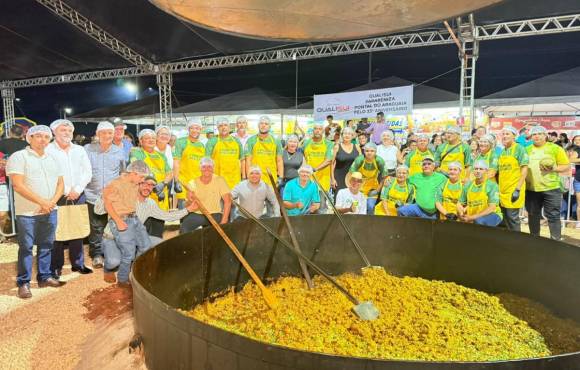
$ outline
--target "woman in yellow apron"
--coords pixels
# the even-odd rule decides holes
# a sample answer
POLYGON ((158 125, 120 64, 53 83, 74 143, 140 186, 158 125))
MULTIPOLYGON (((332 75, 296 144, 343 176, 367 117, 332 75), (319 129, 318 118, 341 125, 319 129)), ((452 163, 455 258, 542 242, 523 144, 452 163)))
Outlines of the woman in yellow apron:
POLYGON ((408 154, 405 159, 405 163, 408 168, 409 166, 409 177, 422 172, 422 163, 424 158, 428 156, 434 158, 434 155, 428 147, 429 143, 429 139, 428 135, 424 134, 419 134, 417 140, 417 148, 408 154))
POLYGON ((514 141, 519 132, 514 128, 510 126, 502 129, 502 142, 504 149, 500 155, 498 161, 498 177, 500 202, 506 226, 510 230, 517 231, 521 231, 521 226, 519 216, 519 210, 525 205, 526 178, 529 160, 526 150, 514 141))
POLYGON ((458 220, 458 213, 457 206, 463 190, 463 185, 460 178, 462 167, 459 162, 451 162, 448 167, 448 178, 441 189, 436 193, 436 207, 440 214, 440 219, 445 220, 458 220))
POLYGON ((470 151, 469 147, 465 144, 461 142, 461 129, 457 126, 451 126, 447 128, 446 134, 449 141, 445 144, 439 146, 436 155, 436 160, 439 164, 439 170, 446 173, 448 172, 448 165, 452 162, 459 162, 463 167, 460 179, 463 181, 467 175, 467 167, 469 167, 471 163, 471 159, 469 155, 470 151))
POLYGON ((169 194, 166 184, 170 183, 172 176, 171 168, 164 154, 154 149, 156 144, 156 135, 154 131, 149 129, 140 130, 139 137, 138 135, 141 147, 135 148, 130 152, 129 161, 142 160, 147 164, 158 185, 155 191, 151 193, 150 197, 157 202, 157 203, 162 210, 170 210, 169 194))
POLYGON ((358 156, 354 161, 347 175, 345 183, 349 183, 350 179, 350 174, 353 172, 360 172, 363 177, 363 184, 360 191, 367 197, 367 214, 372 215, 377 201, 378 192, 380 191, 380 182, 385 175, 385 164, 382 158, 376 156, 377 147, 375 143, 367 143, 364 148, 364 155, 358 156))
MULTIPOLYGON (((496 177, 498 166, 498 160, 497 156, 495 152, 495 138, 491 135, 487 134, 482 137, 478 142, 479 154, 474 161, 482 160, 486 161, 489 167, 488 172, 487 170, 486 178, 496 183, 496 177)), ((475 179, 473 175, 470 175, 471 180, 475 179)))
POLYGON ((481 160, 474 163, 473 170, 476 180, 468 183, 465 187, 460 200, 460 205, 458 209, 462 221, 488 226, 496 226, 502 221, 502 216, 499 204, 499 190, 497 184, 485 178, 488 167, 485 161, 481 160), (495 207, 491 211, 489 210, 492 206, 495 207))
POLYGON ((387 185, 382 189, 380 197, 381 201, 376 205, 374 213, 375 215, 386 216, 397 216, 397 208, 400 206, 411 202, 414 195, 413 187, 408 182, 408 178, 409 170, 407 166, 402 165, 397 167, 396 172, 396 180, 387 185))
POLYGON ((214 173, 224 178, 230 190, 241 181, 242 176, 242 172, 241 168, 243 164, 241 161, 243 158, 243 152, 241 142, 236 138, 229 135, 229 124, 227 120, 223 119, 218 122, 219 135, 209 140, 206 145, 206 155, 212 158, 215 163, 214 173))
POLYGON ((247 145, 249 160, 246 157, 246 167, 247 171, 251 166, 258 166, 262 171, 262 180, 267 184, 271 186, 271 183, 268 176, 267 169, 269 169, 274 177, 283 175, 283 169, 278 167, 278 156, 281 156, 282 151, 280 143, 271 135, 269 134, 265 137, 260 139, 259 135, 254 135, 248 139, 247 145))
POLYGON ((327 160, 328 165, 322 169, 315 172, 314 175, 321 185, 323 189, 327 192, 330 190, 331 176, 331 168, 330 163, 332 159, 332 155, 333 143, 323 138, 318 143, 311 139, 304 142, 304 156, 307 164, 316 169, 327 160))

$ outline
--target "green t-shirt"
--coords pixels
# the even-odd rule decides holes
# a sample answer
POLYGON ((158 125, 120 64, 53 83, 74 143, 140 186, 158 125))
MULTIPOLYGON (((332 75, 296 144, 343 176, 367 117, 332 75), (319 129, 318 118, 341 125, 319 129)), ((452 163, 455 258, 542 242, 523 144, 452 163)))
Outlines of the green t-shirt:
POLYGON ((416 204, 424 211, 428 213, 435 213, 436 209, 435 204, 435 197, 439 189, 443 186, 447 179, 447 177, 440 173, 436 172, 429 176, 426 176, 422 173, 413 175, 409 179, 409 183, 415 187, 415 196, 416 204))
POLYGON ((498 161, 499 157, 492 148, 486 155, 481 154, 480 153, 474 161, 474 163, 480 160, 485 160, 489 167, 489 169, 497 171, 498 169, 498 161))
MULTIPOLYGON (((446 182, 444 182, 443 185, 438 188, 435 197, 436 202, 443 203, 443 192, 446 182)), ((455 183, 451 183, 450 180, 448 184, 447 183, 447 188, 451 191, 456 191, 460 189, 461 189, 462 185, 461 180, 459 180, 455 183)))
POLYGON ((560 175, 554 172, 544 173, 540 170, 540 161, 545 158, 551 158, 554 162, 554 168, 560 165, 569 164, 569 160, 563 148, 555 144, 549 142, 541 147, 537 147, 533 144, 526 148, 529 158, 529 167, 526 180, 527 190, 538 192, 560 189, 560 175))
POLYGON ((459 200, 460 204, 467 205, 467 195, 468 191, 472 193, 476 193, 484 191, 487 195, 488 199, 488 204, 496 204, 495 212, 500 218, 504 218, 503 217, 501 210, 499 206, 500 202, 499 197, 499 189, 498 184, 492 181, 484 181, 485 189, 482 183, 479 187, 474 181, 469 181, 464 187, 459 200))
POLYGON ((227 136, 226 138, 221 138, 218 136, 216 136, 207 141, 205 145, 205 150, 206 156, 211 157, 212 157, 215 147, 219 141, 226 142, 235 142, 237 145, 239 149, 239 159, 245 158, 244 157, 244 151, 241 143, 239 139, 235 137, 231 136, 227 136))
MULTIPOLYGON (((150 158, 155 161, 162 159, 164 164, 164 172, 166 173, 171 172, 171 168, 166 157, 164 153, 163 154, 155 149, 153 153, 147 153, 150 158)), ((133 148, 130 153, 129 158, 129 162, 131 163, 137 160, 145 161, 147 156, 142 148, 133 148)))
MULTIPOLYGON (((332 159, 333 157, 333 152, 334 144, 331 140, 323 139, 323 141, 326 146, 325 150, 324 159, 332 159)), ((312 138, 308 138, 310 139, 305 140, 302 146, 304 154, 306 151, 308 147, 309 146, 313 144, 321 144, 319 143, 314 143, 312 138)))
POLYGON ((275 143, 276 147, 276 156, 281 156, 283 151, 282 144, 281 146, 281 141, 275 138, 271 135, 268 135, 265 139, 261 139, 258 134, 251 136, 246 143, 245 150, 245 156, 253 155, 252 154, 252 152, 254 147, 258 141, 269 143, 275 143))
MULTIPOLYGON (((364 155, 359 155, 353 162, 348 172, 360 172, 360 169, 363 168, 368 171, 372 171, 374 164, 365 161, 364 155)), ((375 161, 378 168, 380 177, 385 177, 387 173, 386 172, 385 164, 384 160, 380 157, 376 155, 375 161)))
POLYGON ((183 151, 189 146, 194 146, 202 148, 204 148, 204 144, 203 143, 199 141, 193 142, 190 141, 189 137, 181 137, 176 140, 175 145, 173 151, 173 156, 174 160, 180 160, 182 157, 183 151))
MULTIPOLYGON (((501 153, 498 157, 498 164, 499 162, 499 158, 506 156, 513 156, 517 160, 520 167, 529 165, 529 158, 528 154, 526 150, 523 146, 516 143, 513 143, 509 149, 503 149, 501 153)), ((500 172, 503 169, 499 168, 500 172)))

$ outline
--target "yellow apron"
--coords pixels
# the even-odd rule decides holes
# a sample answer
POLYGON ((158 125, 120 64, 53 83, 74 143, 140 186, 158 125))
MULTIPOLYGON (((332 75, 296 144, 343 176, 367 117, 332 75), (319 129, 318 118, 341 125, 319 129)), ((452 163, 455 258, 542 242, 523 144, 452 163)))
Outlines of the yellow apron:
POLYGON ((215 174, 223 177, 231 190, 241 181, 241 174, 240 151, 239 146, 235 139, 231 138, 221 139, 223 138, 218 138, 212 154, 212 158, 215 162, 215 174))
POLYGON ((511 202, 511 196, 516 188, 521 175, 521 169, 517 159, 514 154, 516 149, 517 143, 513 143, 509 150, 504 150, 500 156, 498 161, 499 185, 499 191, 500 203, 502 207, 512 209, 523 208, 525 201, 526 182, 524 181, 520 190, 520 196, 516 202, 511 202))
MULTIPOLYGON (((166 177, 167 172, 170 172, 170 168, 166 168, 165 162, 162 156, 158 151, 154 151, 153 153, 149 153, 145 150, 141 149, 145 156, 144 162, 147 164, 156 181, 159 183, 164 181, 166 177)), ((164 190, 165 195, 165 199, 161 202, 158 198, 157 194, 154 192, 151 193, 150 197, 157 202, 157 203, 162 210, 169 210, 169 196, 167 186, 164 190)))
POLYGON ((404 204, 406 203, 408 199, 410 194, 410 190, 409 186, 407 182, 405 184, 404 191, 398 190, 396 185, 397 183, 395 180, 390 186, 387 194, 387 198, 379 202, 375 207, 374 214, 382 216, 397 216, 397 212, 396 203, 398 201, 404 204), (384 205, 386 205, 387 211, 386 213, 384 205))
POLYGON ((459 145, 455 150, 460 149, 459 152, 452 152, 446 155, 444 154, 457 145, 451 145, 447 143, 444 147, 441 153, 441 157, 445 156, 445 157, 440 164, 440 170, 447 173, 449 169, 448 165, 452 162, 456 161, 462 164, 464 168, 461 172, 460 179, 463 180, 466 175, 465 166, 466 160, 463 150, 461 150, 463 144, 459 145))
POLYGON ((457 204, 461 195, 463 188, 462 181, 458 180, 460 186, 458 190, 453 190, 449 189, 448 185, 450 184, 450 180, 448 179, 445 184, 442 190, 442 205, 446 212, 444 214, 440 214, 440 219, 446 220, 445 214, 454 214, 456 215, 458 214, 457 209, 457 204))
POLYGON ((183 191, 177 194, 177 199, 186 199, 186 193, 185 186, 192 180, 200 176, 201 176, 200 161, 205 155, 205 147, 202 145, 194 145, 188 139, 188 144, 181 154, 178 179, 182 185, 183 191))
POLYGON ((267 169, 269 168, 275 179, 277 179, 277 148, 275 140, 271 135, 266 140, 262 140, 258 137, 252 151, 252 160, 251 165, 260 167, 262 171, 261 179, 270 186, 272 186, 268 176, 267 169))
POLYGON ((361 190, 366 197, 371 190, 379 190, 379 180, 378 182, 379 169, 377 164, 376 159, 372 161, 373 168, 372 170, 368 170, 364 168, 364 164, 370 164, 365 159, 362 166, 357 170, 362 174, 363 178, 363 182, 361 190))
POLYGON ((418 150, 415 150, 413 154, 409 160, 409 177, 415 174, 422 173, 422 165, 423 159, 427 156, 429 156, 434 157, 433 153, 428 149, 424 152, 422 152, 417 149, 418 150))
MULTIPOLYGON (((488 167, 491 167, 491 159, 493 154, 493 149, 490 149, 487 154, 483 155, 481 154, 475 159, 474 163, 479 160, 484 160, 488 165, 488 167)), ((491 168, 487 171, 489 172, 486 174, 486 179, 490 180, 496 183, 497 183, 496 178, 494 175, 492 178, 491 173, 492 169, 491 168)), ((470 179, 471 181, 475 181, 475 177, 472 170, 470 175, 470 179)))
MULTIPOLYGON (((485 190, 486 184, 488 180, 486 180, 480 185, 481 190, 477 192, 473 192, 472 189, 476 182, 471 182, 467 191, 467 215, 472 216, 477 214, 481 212, 487 208, 489 204, 487 194, 485 190)), ((501 211, 498 204, 497 206, 496 204, 495 213, 501 216, 501 211)))
MULTIPOLYGON (((309 142, 304 151, 304 156, 307 164, 315 168, 324 162, 327 151, 327 144, 324 139, 317 143, 311 140, 309 142)), ((321 170, 314 173, 314 175, 321 185, 326 192, 330 191, 331 173, 331 166, 329 165, 321 170)))

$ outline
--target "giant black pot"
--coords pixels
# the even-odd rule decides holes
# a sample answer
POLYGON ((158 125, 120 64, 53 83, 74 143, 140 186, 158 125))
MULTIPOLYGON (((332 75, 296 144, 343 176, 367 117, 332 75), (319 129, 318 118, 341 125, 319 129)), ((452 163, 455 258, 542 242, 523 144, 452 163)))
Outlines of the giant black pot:
MULTIPOLYGON (((580 352, 545 358, 503 362, 461 363, 387 361, 344 357, 301 351, 262 343, 212 327, 182 315, 176 309, 188 309, 212 293, 224 290, 235 282, 240 267, 233 254, 213 229, 208 228, 168 240, 138 258, 134 265, 132 276, 136 330, 143 338, 148 369, 212 369, 221 370, 244 369, 311 369, 320 370, 357 369, 556 369, 580 369, 580 352)), ((580 321, 580 248, 562 243, 498 229, 463 224, 415 219, 367 216, 346 216, 346 220, 373 264, 381 265, 395 274, 450 281, 491 293, 507 292, 532 299, 545 305, 558 315, 580 321)), ((358 270, 362 264, 351 243, 333 215, 292 217, 302 247, 307 256, 315 255, 315 261, 332 274, 358 270)), ((231 239, 242 249, 247 246, 245 256, 260 276, 264 273, 274 240, 250 220, 224 226, 231 239)), ((289 252, 278 245, 268 276, 277 276, 283 273, 299 274, 298 264, 289 252)), ((269 219, 266 223, 275 230, 280 226, 281 219, 269 219)), ((241 284, 250 278, 243 271, 240 277, 241 284)))

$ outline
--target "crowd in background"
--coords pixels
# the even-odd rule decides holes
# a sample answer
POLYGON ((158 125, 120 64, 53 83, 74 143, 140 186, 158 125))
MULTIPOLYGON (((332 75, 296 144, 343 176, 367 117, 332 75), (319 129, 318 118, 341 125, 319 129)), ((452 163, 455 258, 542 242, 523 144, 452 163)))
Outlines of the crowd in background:
MULTIPOLYGON (((34 126, 25 133, 17 126, 12 126, 10 138, 0 141, 0 165, 5 171, 0 190, 0 227, 7 222, 9 197, 6 176, 10 178, 13 189, 19 248, 18 275, 18 295, 23 298, 31 297, 32 247, 38 245, 38 286, 61 286, 64 250, 68 249, 73 271, 85 274, 94 272, 84 262, 83 238, 55 241, 58 207, 86 204, 90 229, 88 240, 92 268, 103 268, 105 281, 128 285, 131 265, 135 258, 162 240, 166 222, 179 221, 181 234, 209 225, 208 216, 222 224, 235 221, 250 214, 256 217, 275 217, 286 211, 290 216, 329 213, 332 205, 341 213, 429 218, 504 227, 518 232, 525 207, 531 234, 539 235, 542 216, 546 218, 552 239, 561 239, 560 210, 566 188, 561 181, 571 172, 570 162, 580 165, 580 135, 568 140, 565 134, 553 135, 540 126, 526 127, 520 131, 506 126, 496 137, 479 126, 467 138, 461 127, 453 125, 440 134, 408 133, 405 141, 398 140, 381 112, 374 120, 346 121, 342 126, 329 115, 326 122, 315 122, 307 133, 297 126, 295 134, 281 140, 272 133, 270 118, 261 116, 255 136, 248 133, 248 120, 242 116, 231 122, 224 118, 217 119, 217 132, 204 130, 200 121, 190 121, 187 125, 187 136, 176 138, 167 126, 141 130, 134 141, 121 119, 100 122, 92 139, 74 135, 74 125, 68 120, 56 120, 49 126, 34 126)), ((576 173, 573 188, 580 194, 580 173, 576 173)))

